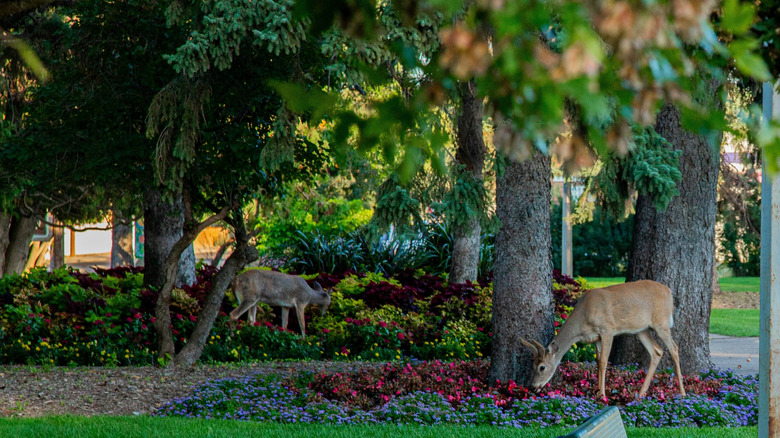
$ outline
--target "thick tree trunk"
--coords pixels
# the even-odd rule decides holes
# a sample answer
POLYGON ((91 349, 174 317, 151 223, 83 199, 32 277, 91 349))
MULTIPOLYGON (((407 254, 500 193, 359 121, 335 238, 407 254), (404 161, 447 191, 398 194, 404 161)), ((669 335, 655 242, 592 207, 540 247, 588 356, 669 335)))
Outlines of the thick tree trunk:
MULTIPOLYGON (((678 185, 679 195, 672 200, 665 211, 657 211, 649 197, 640 196, 637 203, 632 247, 626 281, 649 279, 661 282, 671 288, 675 303, 673 337, 678 345, 682 372, 687 374, 711 367, 708 334, 713 282, 714 240, 716 213, 716 193, 718 173, 718 151, 705 138, 686 131, 681 127, 679 110, 671 105, 665 105, 658 116, 655 129, 677 149, 683 151, 680 160, 680 170, 684 178, 678 185)), ((616 363, 648 363, 649 357, 640 343, 631 336, 623 336, 614 343, 612 359, 616 363)), ((662 366, 668 366, 668 353, 662 366)))
POLYGON ((52 271, 60 268, 65 265, 65 260, 64 251, 65 247, 64 236, 64 229, 61 222, 55 220, 55 226, 53 226, 53 234, 51 250, 50 269, 52 271))
MULTIPOLYGON (((476 181, 481 182, 483 178, 483 169, 486 150, 483 138, 483 101, 475 92, 475 84, 471 82, 461 82, 458 88, 461 101, 461 112, 457 121, 457 136, 458 148, 456 152, 456 161, 465 166, 464 171, 470 173, 476 181)), ((462 283, 466 281, 476 282, 480 257, 481 237, 481 227, 478 217, 471 217, 466 228, 454 230, 454 238, 452 260, 449 279, 453 283, 462 283)))
POLYGON ((21 216, 19 217, 14 217, 11 221, 9 232, 9 241, 5 253, 5 266, 3 270, 3 275, 16 274, 21 274, 24 270, 28 260, 30 245, 37 221, 36 217, 28 216, 30 217, 21 216))
POLYGON ((528 384, 531 376, 532 356, 531 351, 521 345, 519 338, 536 339, 546 345, 553 337, 554 306, 552 291, 551 242, 550 227, 551 191, 551 162, 549 157, 535 150, 532 157, 522 162, 509 164, 503 176, 497 180, 496 193, 497 215, 502 225, 496 237, 495 250, 493 312, 493 348, 491 362, 490 381, 514 379, 520 385, 528 384))
POLYGON ((132 229, 132 225, 116 210, 112 210, 112 236, 111 259, 111 267, 124 266, 134 266, 133 236, 132 229))
MULTIPOLYGON (((160 291, 166 279, 164 264, 172 248, 182 235, 184 222, 184 208, 181 196, 177 197, 173 203, 163 200, 161 188, 154 188, 144 192, 144 232, 145 236, 144 257, 144 285, 160 291)), ((191 246, 185 249, 184 257, 179 257, 178 270, 174 273, 175 279, 175 286, 195 283, 195 268, 194 251, 191 246)))
MULTIPOLYGON (((199 314, 196 325, 185 346, 176 356, 173 365, 178 366, 193 366, 200 357, 219 311, 226 291, 236 274, 243 266, 256 260, 259 256, 257 249, 248 244, 248 238, 243 228, 243 222, 237 225, 237 243, 236 248, 212 280, 212 286, 206 298, 206 302, 199 314)), ((241 215, 237 214, 238 220, 241 221, 241 215)))

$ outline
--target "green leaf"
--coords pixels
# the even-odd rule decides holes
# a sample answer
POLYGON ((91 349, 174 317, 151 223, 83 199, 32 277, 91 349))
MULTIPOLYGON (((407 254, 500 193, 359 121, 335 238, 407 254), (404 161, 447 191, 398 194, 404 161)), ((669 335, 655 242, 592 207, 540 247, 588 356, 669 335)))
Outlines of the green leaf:
POLYGON ((721 23, 723 28, 737 35, 741 35, 747 32, 750 28, 754 20, 755 14, 755 9, 753 5, 749 3, 742 3, 738 0, 725 0, 723 6, 722 22, 721 23))

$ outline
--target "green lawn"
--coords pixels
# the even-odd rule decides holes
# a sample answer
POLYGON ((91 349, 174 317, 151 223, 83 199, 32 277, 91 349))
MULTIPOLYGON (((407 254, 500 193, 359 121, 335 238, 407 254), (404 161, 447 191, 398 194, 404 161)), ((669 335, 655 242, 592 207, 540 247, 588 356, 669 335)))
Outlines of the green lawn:
MULTIPOLYGON (((146 416, 130 417, 86 417, 61 416, 31 419, 0 418, 0 436, 27 437, 66 437, 83 438, 120 436, 125 438, 158 436, 190 438, 194 436, 214 438, 234 438, 238 436, 255 436, 287 438, 296 436, 317 438, 384 437, 403 436, 407 438, 429 437, 434 438, 445 436, 449 438, 484 437, 511 437, 515 438, 534 437, 555 437, 569 432, 571 428, 550 428, 502 429, 484 426, 478 427, 436 426, 431 427, 383 425, 351 426, 337 426, 327 425, 258 423, 235 421, 168 418, 154 418, 146 416)), ((737 428, 683 428, 679 429, 663 428, 631 428, 627 430, 629 437, 669 438, 676 437, 710 438, 753 437, 757 435, 757 427, 737 428)))
POLYGON ((710 333, 718 334, 737 337, 759 337, 759 309, 712 309, 710 320, 710 333))
POLYGON ((760 292, 760 277, 728 277, 719 279, 719 281, 722 291, 731 292, 760 292))
MULTIPOLYGON (((728 277, 726 278, 720 278, 719 282, 722 290, 728 292, 759 292, 760 284, 760 277, 728 277)), ((592 277, 586 279, 588 283, 595 287, 604 287, 625 282, 625 278, 619 277, 592 277)))

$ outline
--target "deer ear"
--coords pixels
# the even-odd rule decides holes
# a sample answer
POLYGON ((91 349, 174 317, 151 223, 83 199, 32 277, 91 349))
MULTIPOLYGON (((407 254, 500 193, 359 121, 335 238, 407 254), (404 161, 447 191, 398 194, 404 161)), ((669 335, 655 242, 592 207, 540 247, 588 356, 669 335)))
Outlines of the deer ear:
POLYGON ((323 291, 323 289, 321 285, 316 281, 314 281, 312 285, 312 288, 315 290, 319 291, 323 291))

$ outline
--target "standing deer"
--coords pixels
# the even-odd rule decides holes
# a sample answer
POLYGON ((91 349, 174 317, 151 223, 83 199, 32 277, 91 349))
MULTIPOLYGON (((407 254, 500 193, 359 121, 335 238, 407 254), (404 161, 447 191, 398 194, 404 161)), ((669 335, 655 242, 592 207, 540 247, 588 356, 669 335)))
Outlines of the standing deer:
POLYGON ((239 304, 230 314, 231 325, 235 325, 235 323, 242 314, 248 311, 248 321, 254 324, 258 303, 262 302, 272 306, 281 306, 282 328, 287 329, 289 310, 295 308, 302 336, 305 337, 305 326, 304 311, 307 305, 312 304, 319 305, 322 316, 326 313, 331 301, 330 291, 324 291, 319 283, 315 282, 313 290, 302 277, 272 271, 260 270, 249 270, 237 276, 231 285, 239 304))
POLYGON ((635 334, 651 356, 650 363, 638 397, 642 398, 646 393, 662 356, 663 351, 651 336, 650 329, 654 330, 672 355, 681 396, 685 394, 679 362, 678 349, 671 335, 670 329, 673 325, 673 298, 669 288, 657 282, 649 280, 641 280, 587 291, 580 299, 556 336, 546 348, 537 341, 529 342, 521 338, 521 343, 533 350, 535 358, 532 384, 533 388, 540 388, 550 380, 561 360, 570 347, 576 342, 595 343, 598 353, 598 380, 600 397, 605 398, 605 374, 614 336, 622 334, 635 334))

